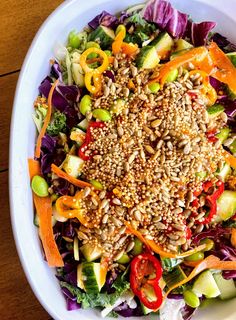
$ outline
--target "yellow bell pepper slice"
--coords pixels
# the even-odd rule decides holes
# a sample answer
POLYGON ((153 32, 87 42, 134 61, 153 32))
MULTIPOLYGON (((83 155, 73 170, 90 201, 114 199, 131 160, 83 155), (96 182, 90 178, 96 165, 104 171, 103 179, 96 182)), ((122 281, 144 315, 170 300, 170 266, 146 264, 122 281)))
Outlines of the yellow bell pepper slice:
POLYGON ((103 73, 108 68, 109 64, 109 60, 107 54, 103 51, 102 50, 95 47, 90 47, 92 48, 89 48, 82 53, 80 59, 80 64, 85 73, 91 72, 95 72, 103 73), (90 53, 95 53, 99 55, 103 59, 102 63, 99 67, 95 68, 91 68, 88 66, 87 59, 88 55, 92 54, 90 53))

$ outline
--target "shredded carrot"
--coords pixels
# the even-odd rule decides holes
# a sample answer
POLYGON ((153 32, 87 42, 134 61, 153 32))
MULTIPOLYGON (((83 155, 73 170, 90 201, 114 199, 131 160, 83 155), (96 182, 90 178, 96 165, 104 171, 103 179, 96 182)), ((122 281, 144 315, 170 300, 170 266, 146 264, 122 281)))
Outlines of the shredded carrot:
POLYGON ((231 237, 231 243, 236 249, 236 228, 232 228, 231 237))
POLYGON ((52 99, 53 93, 59 81, 60 80, 56 80, 52 86, 49 92, 48 99, 48 107, 46 117, 45 117, 43 126, 38 136, 36 146, 35 153, 35 157, 38 158, 40 157, 40 151, 41 147, 42 139, 45 134, 46 130, 51 118, 52 108, 52 99))
POLYGON ((195 267, 204 260, 192 261, 184 261, 186 260, 183 261, 184 265, 191 267, 195 267))
POLYGON ((151 80, 150 83, 155 82, 159 82, 163 85, 170 71, 171 71, 178 68, 183 65, 189 62, 193 62, 195 60, 200 61, 204 59, 208 53, 207 49, 204 47, 199 47, 190 50, 184 54, 180 56, 179 56, 172 60, 166 63, 161 67, 159 75, 157 78, 151 80))
POLYGON ((236 261, 222 261, 217 257, 213 255, 210 255, 199 263, 198 264, 192 271, 188 277, 181 281, 177 283, 173 286, 169 288, 169 290, 165 293, 163 301, 165 299, 172 290, 177 288, 188 282, 198 275, 198 274, 207 269, 227 270, 236 270, 236 261))
POLYGON ((64 179, 68 181, 74 185, 81 188, 87 187, 91 187, 92 185, 89 183, 75 178, 69 175, 54 164, 52 164, 51 167, 52 172, 56 174, 59 177, 64 179))
MULTIPOLYGON (((40 221, 39 226, 39 233, 42 243, 48 264, 51 267, 60 267, 64 265, 64 263, 59 251, 53 235, 52 216, 52 205, 50 197, 40 197, 33 193, 33 198, 36 210, 40 221)), ((40 166, 38 161, 32 159, 28 159, 28 163, 30 178, 32 179, 33 176, 41 174, 40 166)))
POLYGON ((236 157, 233 156, 233 155, 226 151, 223 151, 224 157, 225 157, 225 161, 232 167, 235 169, 236 169, 236 157))
POLYGON ((230 88, 232 91, 236 93, 236 81, 235 83, 236 75, 236 69, 229 58, 226 55, 218 46, 215 42, 212 42, 209 47, 209 54, 213 62, 217 68, 214 68, 212 72, 211 71, 211 75, 220 81, 227 84, 230 88))

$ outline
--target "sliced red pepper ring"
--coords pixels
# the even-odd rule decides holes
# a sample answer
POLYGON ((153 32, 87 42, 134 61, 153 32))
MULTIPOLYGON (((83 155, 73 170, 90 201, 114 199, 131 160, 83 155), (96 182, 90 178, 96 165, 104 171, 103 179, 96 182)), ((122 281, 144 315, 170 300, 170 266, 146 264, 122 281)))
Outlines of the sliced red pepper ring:
POLYGON ((89 145, 93 140, 91 134, 91 128, 103 128, 106 126, 104 122, 90 122, 86 132, 85 140, 84 142, 79 149, 78 154, 81 159, 85 161, 90 160, 93 156, 93 154, 87 155, 86 154, 86 150, 87 150, 89 145))
POLYGON ((131 263, 130 278, 130 282, 131 288, 133 292, 148 309, 157 310, 161 305, 163 300, 162 289, 160 288, 159 281, 162 275, 162 268, 159 260, 149 253, 144 253, 137 256, 133 259, 131 263), (151 300, 147 293, 151 293, 151 300))

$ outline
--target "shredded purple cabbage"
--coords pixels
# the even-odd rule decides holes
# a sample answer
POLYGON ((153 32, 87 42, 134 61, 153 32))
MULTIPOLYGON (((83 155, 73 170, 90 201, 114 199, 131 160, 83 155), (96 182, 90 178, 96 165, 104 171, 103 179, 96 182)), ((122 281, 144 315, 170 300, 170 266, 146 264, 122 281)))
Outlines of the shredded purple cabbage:
POLYGON ((227 280, 232 279, 236 279, 236 270, 226 270, 222 272, 222 274, 223 278, 227 280))
POLYGON ((140 306, 138 305, 135 309, 131 309, 126 302, 123 302, 123 303, 115 308, 114 309, 115 312, 124 317, 129 317, 136 316, 136 317, 144 315, 143 314, 143 312, 140 306))
POLYGON ((185 306, 181 309, 181 313, 183 318, 183 320, 190 320, 194 314, 197 309, 195 308, 193 308, 189 306, 186 303, 185 306))
POLYGON ((214 229, 211 229, 200 233, 193 237, 192 240, 195 244, 199 244, 200 241, 206 238, 208 238, 216 240, 222 237, 227 234, 229 234, 229 230, 225 228, 220 227, 222 226, 218 226, 214 229))
POLYGON ((236 51, 236 45, 230 42, 227 38, 222 35, 218 33, 214 33, 210 39, 212 41, 216 42, 217 44, 225 53, 232 52, 236 51))
POLYGON ((195 46, 201 46, 206 44, 207 39, 210 32, 216 25, 216 23, 215 22, 205 21, 204 22, 198 23, 191 22, 190 32, 191 36, 191 41, 194 45, 195 46))
POLYGON ((60 65, 56 60, 53 64, 52 64, 50 73, 52 77, 53 77, 60 80, 60 82, 63 82, 62 77, 62 73, 60 65))
POLYGON ((76 298, 76 296, 73 296, 70 291, 66 288, 62 287, 64 288, 61 288, 63 294, 66 300, 67 310, 69 311, 76 310, 81 308, 81 304, 77 303, 76 298))
POLYGON ((175 38, 181 38, 184 34, 187 26, 188 18, 187 14, 182 13, 176 9, 172 7, 172 6, 169 2, 162 0, 150 0, 147 4, 143 11, 143 16, 147 21, 156 23, 161 29, 164 29, 175 38))
POLYGON ((168 295, 168 299, 179 300, 183 299, 183 295, 181 294, 177 294, 169 293, 168 295))
POLYGON ((102 25, 107 27, 114 28, 118 25, 119 21, 117 17, 116 16, 111 14, 106 11, 102 11, 101 13, 91 20, 88 24, 92 29, 96 29, 99 25, 102 25))
POLYGON ((114 73, 110 70, 106 70, 103 74, 105 74, 103 75, 111 79, 113 83, 114 81, 115 83, 115 77, 114 73))

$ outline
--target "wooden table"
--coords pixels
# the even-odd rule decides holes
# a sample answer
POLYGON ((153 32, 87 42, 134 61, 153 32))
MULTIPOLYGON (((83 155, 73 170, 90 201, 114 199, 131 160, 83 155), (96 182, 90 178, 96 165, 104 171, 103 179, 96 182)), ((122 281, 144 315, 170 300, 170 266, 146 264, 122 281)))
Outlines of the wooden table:
POLYGON ((0 245, 0 318, 3 320, 49 320, 51 318, 38 302, 33 293, 26 279, 18 258, 11 230, 9 206, 8 201, 8 149, 10 120, 15 88, 21 66, 29 46, 35 34, 42 23, 46 18, 63 0, 42 0, 38 1, 34 0, 1 0, 0 3, 0 100, 0 195, 1 202, 0 245))

